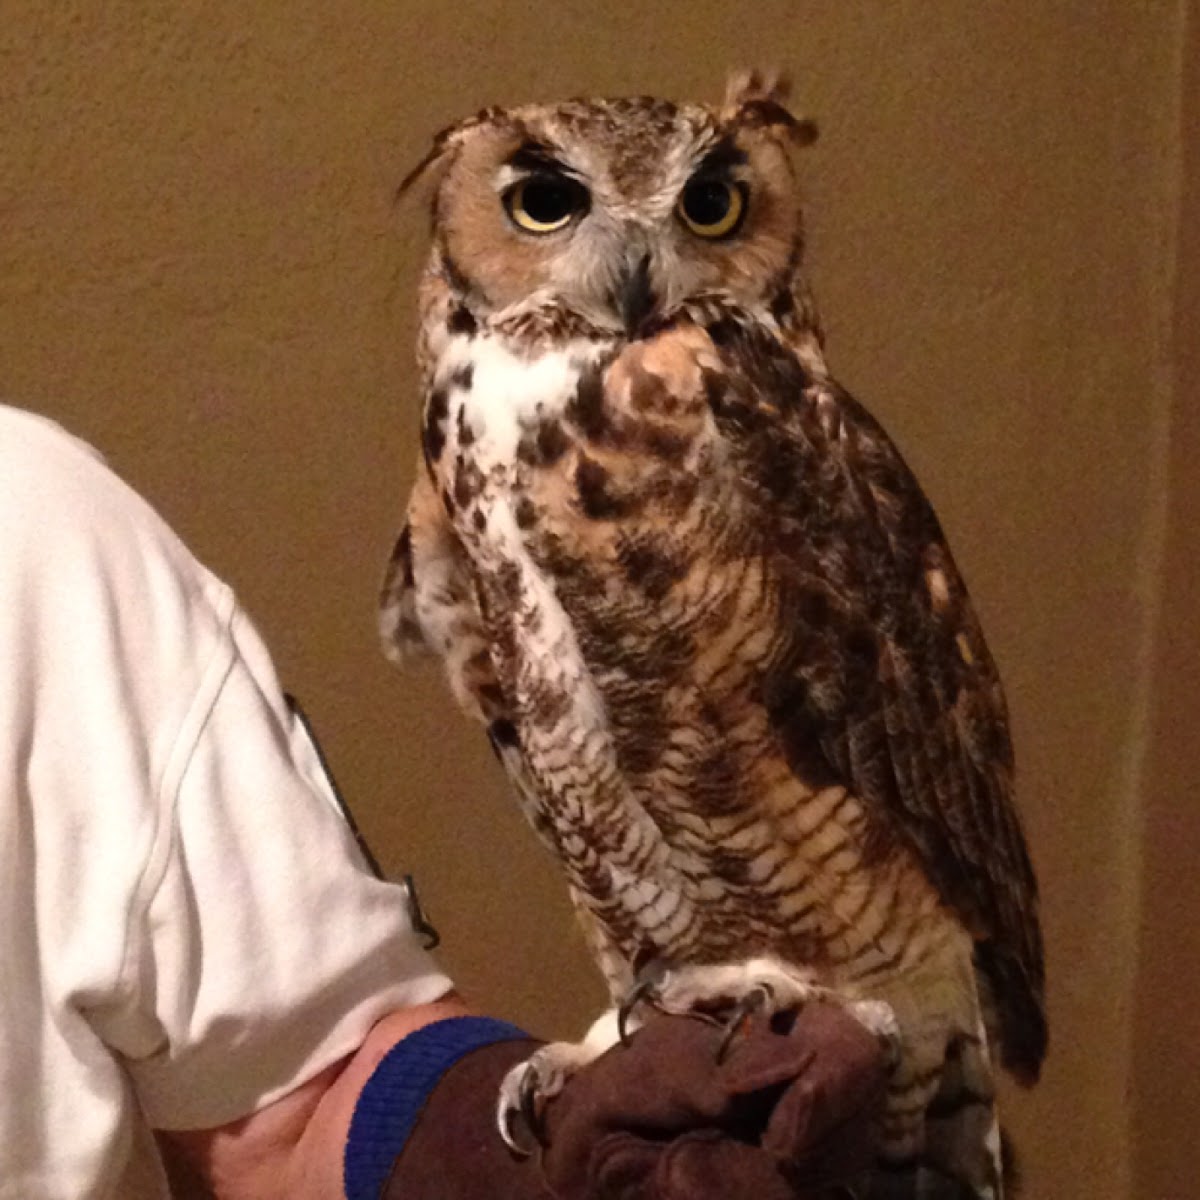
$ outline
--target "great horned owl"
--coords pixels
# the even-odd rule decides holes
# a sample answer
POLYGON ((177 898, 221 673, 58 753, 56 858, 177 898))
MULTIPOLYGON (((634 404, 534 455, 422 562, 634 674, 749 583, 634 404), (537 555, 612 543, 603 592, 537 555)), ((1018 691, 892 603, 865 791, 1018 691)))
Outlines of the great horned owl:
POLYGON ((614 1004, 580 1044, 553 1043, 507 1080, 500 1109, 555 1091, 567 1074, 612 1044, 633 995, 670 1011, 758 1000, 778 1009, 812 1001, 841 1002, 895 1042, 896 1060, 879 1129, 879 1156, 893 1177, 939 1169, 980 1197, 1000 1195, 991 1055, 1028 1083, 1037 1077, 1047 1042, 1035 879, 1012 800, 1013 761, 1001 682, 932 507, 883 430, 832 378, 802 268, 803 232, 790 151, 816 134, 787 110, 781 86, 750 73, 734 78, 720 107, 638 98, 486 110, 442 133, 414 175, 436 174, 432 253, 421 287, 422 463, 382 596, 382 630, 390 655, 423 645, 443 656, 457 700, 486 726, 529 819, 558 860, 614 1004))

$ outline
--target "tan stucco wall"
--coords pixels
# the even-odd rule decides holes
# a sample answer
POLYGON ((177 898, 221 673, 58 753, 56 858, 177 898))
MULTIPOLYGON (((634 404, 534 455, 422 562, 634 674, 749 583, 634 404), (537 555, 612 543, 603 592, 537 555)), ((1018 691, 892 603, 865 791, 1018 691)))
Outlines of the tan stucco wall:
POLYGON ((1183 152, 1169 368, 1174 380, 1167 467, 1162 476, 1169 484, 1164 508, 1163 581, 1152 652, 1153 701, 1148 712, 1141 794, 1143 801, 1143 893, 1140 912, 1132 1085, 1136 1196, 1152 1198, 1192 1194, 1200 1168, 1197 1128, 1200 1110, 1200 824, 1195 782, 1200 778, 1200 626, 1196 613, 1200 590, 1200 310, 1200 5, 1191 5, 1180 116, 1183 152))
MULTIPOLYGON (((1015 718, 1022 799, 1044 886, 1054 1048, 1042 1087, 1009 1106, 1026 1161, 1030 1197, 1131 1197, 1129 1108, 1141 818, 1136 798, 1149 698, 1142 684, 1162 551, 1176 197, 1181 5, 1178 0, 815 2, 466 5, 402 2, 153 5, 92 0, 5 0, 0 25, 0 395, 58 417, 96 442, 237 589, 266 632, 287 683, 306 700, 370 837, 390 866, 415 870, 446 937, 445 960, 477 1001, 553 1034, 575 1031, 600 1000, 554 875, 518 818, 481 738, 457 718, 433 670, 398 678, 376 654, 371 602, 409 481, 416 416, 410 361, 413 281, 422 253, 423 210, 392 208, 393 187, 437 126, 484 103, 581 92, 716 93, 729 65, 784 61, 826 136, 807 157, 814 271, 830 327, 832 360, 845 381, 889 424, 943 514, 1005 674, 1015 718)), ((1143 1162, 1146 1200, 1177 1195, 1143 1162)))

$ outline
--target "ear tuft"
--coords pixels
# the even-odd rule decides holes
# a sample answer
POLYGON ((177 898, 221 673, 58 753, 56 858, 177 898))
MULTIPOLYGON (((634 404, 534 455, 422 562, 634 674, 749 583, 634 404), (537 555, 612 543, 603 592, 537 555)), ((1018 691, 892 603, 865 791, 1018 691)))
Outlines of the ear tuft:
POLYGON ((763 71, 752 69, 735 71, 729 78, 721 111, 722 120, 779 131, 796 146, 803 147, 813 144, 818 139, 818 128, 814 120, 796 117, 787 106, 792 83, 786 74, 778 70, 763 71))
POLYGON ((762 70, 756 69, 741 69, 731 73, 726 85, 723 107, 729 114, 736 113, 745 103, 765 100, 785 107, 791 93, 791 82, 789 77, 779 69, 762 70))
POLYGON ((450 155, 459 147, 466 136, 480 125, 497 121, 505 115, 505 110, 495 105, 481 110, 475 114, 439 131, 434 137, 430 148, 417 164, 405 175, 396 192, 397 201, 404 196, 409 189, 431 171, 445 166, 450 155))

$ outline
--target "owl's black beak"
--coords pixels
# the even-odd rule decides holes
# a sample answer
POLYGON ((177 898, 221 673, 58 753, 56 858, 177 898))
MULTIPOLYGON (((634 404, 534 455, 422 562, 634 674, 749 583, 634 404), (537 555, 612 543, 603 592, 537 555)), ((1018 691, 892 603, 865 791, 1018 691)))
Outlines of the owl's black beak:
POLYGON ((619 283, 616 295, 618 307, 627 332, 632 337, 636 337, 645 319, 654 309, 657 299, 652 289, 650 277, 650 255, 646 254, 632 267, 626 270, 619 283))

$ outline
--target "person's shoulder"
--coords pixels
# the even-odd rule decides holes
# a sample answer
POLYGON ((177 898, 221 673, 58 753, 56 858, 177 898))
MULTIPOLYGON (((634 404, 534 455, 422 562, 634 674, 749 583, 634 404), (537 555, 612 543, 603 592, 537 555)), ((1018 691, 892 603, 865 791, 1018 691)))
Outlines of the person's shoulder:
POLYGON ((68 432, 61 424, 46 416, 7 404, 0 403, 0 479, 34 470, 80 468, 106 470, 105 460, 98 450, 82 439, 68 432))
POLYGON ((150 503, 114 472, 97 449, 45 416, 0 403, 0 547, 8 564, 18 563, 32 575, 73 573, 72 566, 110 580, 170 575, 187 591, 209 593, 222 586, 199 564, 150 503))
POLYGON ((111 518, 114 507, 145 518, 142 508, 145 503, 113 473, 100 451, 46 416, 0 403, 0 502, 10 517, 30 508, 43 528, 61 514, 86 524, 90 518, 111 518))

